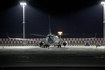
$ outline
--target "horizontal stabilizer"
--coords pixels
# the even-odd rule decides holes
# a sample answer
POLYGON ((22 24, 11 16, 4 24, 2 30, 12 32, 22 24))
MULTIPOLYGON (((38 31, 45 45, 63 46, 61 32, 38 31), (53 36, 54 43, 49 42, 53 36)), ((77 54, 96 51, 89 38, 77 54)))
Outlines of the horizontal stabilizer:
POLYGON ((30 34, 36 36, 47 37, 44 35, 34 34, 30 34))

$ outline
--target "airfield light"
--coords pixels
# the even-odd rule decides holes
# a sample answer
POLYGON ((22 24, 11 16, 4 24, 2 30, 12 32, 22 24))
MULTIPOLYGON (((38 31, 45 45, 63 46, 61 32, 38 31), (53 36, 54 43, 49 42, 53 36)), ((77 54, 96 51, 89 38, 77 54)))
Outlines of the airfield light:
POLYGON ((64 32, 60 31, 58 33, 60 37, 60 41, 61 40, 61 36, 63 33, 64 32))
POLYGON ((103 5, 103 34, 104 42, 102 43, 105 43, 105 1, 103 1, 102 3, 101 1, 101 5, 103 5))
MULTIPOLYGON (((23 8, 23 39, 25 39, 25 6, 28 4, 24 2, 20 3, 20 4, 23 8)), ((24 40, 23 44, 26 44, 24 40)))
POLYGON ((19 4, 22 6, 24 6, 28 5, 24 2, 19 4))
POLYGON ((59 35, 62 35, 63 32, 58 32, 59 35))

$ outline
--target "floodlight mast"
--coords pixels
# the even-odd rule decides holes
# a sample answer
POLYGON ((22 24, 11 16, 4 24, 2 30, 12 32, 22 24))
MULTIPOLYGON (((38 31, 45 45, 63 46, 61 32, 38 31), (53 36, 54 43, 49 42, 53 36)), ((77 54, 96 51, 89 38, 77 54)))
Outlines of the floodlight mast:
MULTIPOLYGON (((25 8, 27 4, 24 2, 20 3, 20 4, 23 8, 23 39, 25 39, 25 8)), ((23 43, 24 44, 26 44, 24 40, 23 43)))
POLYGON ((105 45, 105 2, 101 2, 101 5, 103 5, 103 34, 104 42, 103 42, 105 45))

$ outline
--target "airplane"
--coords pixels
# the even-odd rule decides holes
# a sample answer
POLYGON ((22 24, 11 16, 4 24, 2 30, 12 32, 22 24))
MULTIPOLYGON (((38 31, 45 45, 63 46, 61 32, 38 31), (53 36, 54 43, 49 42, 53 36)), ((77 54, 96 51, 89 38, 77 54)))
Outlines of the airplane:
MULTIPOLYGON (((55 46, 53 47, 58 46, 58 49, 60 46, 60 49, 62 44, 64 47, 68 44, 67 41, 60 40, 60 38, 58 37, 59 36, 51 33, 50 20, 50 15, 49 18, 49 34, 47 36, 35 34, 31 34, 31 35, 40 36, 46 37, 46 38, 40 41, 37 41, 37 42, 40 48, 41 47, 48 48, 52 45, 53 45, 55 46)), ((7 33, 8 38, 11 39, 19 40, 26 41, 35 41, 33 40, 20 38, 10 38, 7 33)))
MULTIPOLYGON (((50 46, 51 45, 58 46, 58 48, 62 46, 60 45, 66 46, 67 45, 67 41, 60 40, 60 38, 58 37, 59 36, 51 33, 50 20, 50 15, 49 17, 49 34, 47 36, 35 34, 31 34, 31 35, 40 36, 46 37, 44 40, 40 41, 39 42, 39 46, 41 47, 45 47, 43 48, 47 47, 46 48, 50 46)), ((64 34, 63 33, 63 35, 64 35, 64 34)), ((65 35, 66 35, 66 34, 65 33, 65 35)))
MULTIPOLYGON (((46 38, 38 42, 40 44, 37 44, 41 47, 45 47, 43 48, 47 47, 46 48, 52 45, 53 45, 55 46, 53 47, 58 46, 58 49, 60 47, 61 49, 61 45, 66 46, 67 45, 67 41, 59 40, 61 39, 57 36, 59 35, 57 35, 50 33, 46 36, 46 38)), ((32 34, 31 35, 39 36, 43 36, 44 35, 32 34)))

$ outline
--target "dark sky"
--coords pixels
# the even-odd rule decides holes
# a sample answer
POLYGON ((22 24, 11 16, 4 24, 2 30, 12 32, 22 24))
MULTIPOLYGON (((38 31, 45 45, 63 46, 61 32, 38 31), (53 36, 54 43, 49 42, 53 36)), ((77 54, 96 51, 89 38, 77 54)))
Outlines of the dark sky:
MULTIPOLYGON (((94 34, 97 33, 97 37, 99 38, 103 37, 103 22, 102 24, 103 18, 103 8, 101 4, 99 3, 103 0, 26 0, 27 4, 28 4, 26 7, 26 38, 33 38, 37 36, 31 36, 30 33, 41 34, 47 35, 49 32, 49 20, 48 15, 52 16, 51 17, 51 29, 53 34, 57 34, 58 31, 63 31, 64 35, 66 33, 68 33, 68 35, 62 37, 70 38, 74 37, 78 38, 87 37, 94 37, 94 34)), ((8 33, 10 37, 22 37, 23 26, 22 21, 22 8, 19 3, 23 0, 1 0, 0 3, 0 38, 6 38, 6 32, 8 33)))

